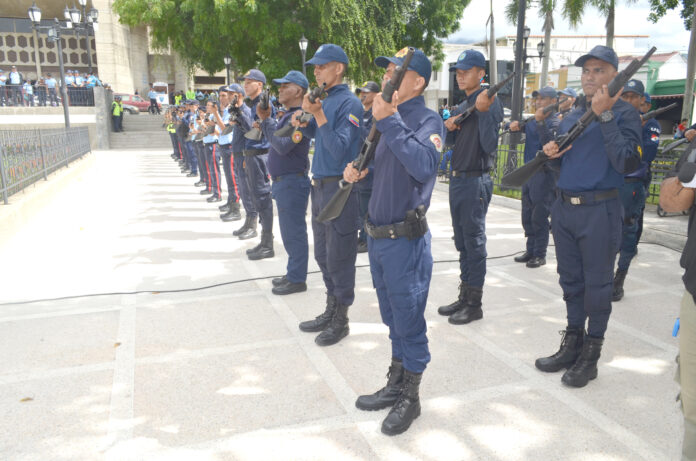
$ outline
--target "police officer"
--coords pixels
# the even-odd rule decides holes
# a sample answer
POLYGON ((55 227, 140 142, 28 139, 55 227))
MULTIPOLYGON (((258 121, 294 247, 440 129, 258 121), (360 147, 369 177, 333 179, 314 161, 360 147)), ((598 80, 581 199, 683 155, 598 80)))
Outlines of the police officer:
POLYGON ((485 75, 485 59, 481 53, 475 50, 466 50, 460 54, 456 63, 450 67, 450 72, 456 72, 456 78, 459 88, 466 93, 466 98, 460 105, 455 107, 445 125, 448 131, 457 131, 451 162, 452 171, 449 192, 450 208, 454 232, 455 247, 459 253, 460 269, 459 299, 449 305, 440 307, 437 312, 448 317, 451 324, 465 324, 482 318, 481 302, 486 271, 486 248, 485 219, 492 194, 492 180, 489 173, 494 163, 498 140, 499 125, 503 118, 502 105, 494 98, 489 98, 487 92, 480 87, 485 75), (458 127, 455 122, 465 109, 475 105, 476 111, 458 127))
MULTIPOLYGON (((382 320, 389 328, 392 351, 392 359, 386 386, 373 394, 360 396, 355 403, 358 408, 364 410, 375 410, 392 407, 382 425, 381 431, 389 436, 404 432, 420 414, 419 387, 423 372, 430 359, 424 314, 432 272, 431 237, 425 217, 433 191, 442 144, 443 126, 439 115, 426 107, 422 94, 429 82, 431 74, 431 64, 423 52, 416 50, 399 89, 390 104, 377 95, 373 108, 374 118, 381 137, 375 153, 374 168, 375 180, 369 206, 367 226, 370 267, 374 285, 377 293, 382 320)), ((397 66, 401 66, 408 49, 404 48, 392 57, 379 56, 374 63, 387 69, 384 79, 389 79, 397 66)), ((360 173, 349 164, 344 171, 344 179, 353 182, 367 174, 367 168, 360 173)))
POLYGON ((230 94, 234 92, 226 86, 219 87, 220 101, 220 107, 222 114, 218 111, 215 112, 215 118, 220 134, 218 138, 218 144, 228 191, 227 207, 227 211, 219 217, 223 221, 235 221, 241 219, 237 181, 234 175, 233 162, 234 162, 232 141, 233 133, 222 134, 230 120, 230 94))
POLYGON ((270 115, 271 109, 263 111, 257 106, 257 111, 262 121, 260 125, 265 137, 269 140, 271 145, 268 156, 268 170, 272 178, 272 195, 276 202, 281 236, 288 258, 286 275, 273 280, 272 292, 277 295, 283 295, 306 291, 306 281, 308 261, 308 240, 306 218, 310 189, 310 184, 307 174, 309 167, 308 154, 311 141, 298 129, 289 137, 276 137, 273 133, 278 129, 289 124, 296 111, 300 109, 309 84, 307 79, 301 72, 292 70, 280 79, 274 79, 273 83, 279 86, 279 102, 289 109, 277 122, 270 115))
POLYGON ((613 268, 621 240, 623 212, 618 191, 623 183, 623 175, 636 169, 640 164, 641 139, 639 114, 632 106, 620 99, 620 92, 610 98, 607 86, 617 73, 618 58, 613 49, 603 46, 596 46, 587 54, 580 57, 574 64, 582 68, 581 81, 587 103, 580 104, 563 119, 559 126, 559 135, 566 132, 590 109, 598 117, 569 148, 559 152, 558 145, 553 141, 544 145, 544 151, 550 159, 560 158, 559 195, 552 208, 553 235, 556 247, 557 268, 567 312, 567 327, 559 350, 554 355, 536 360, 535 367, 546 372, 554 372, 569 367, 562 377, 562 382, 572 387, 582 387, 597 376, 597 367, 611 310, 613 268), (584 331, 586 319, 588 324, 586 335, 584 331))
MULTIPOLYGON (((527 239, 525 252, 521 255, 514 258, 515 262, 526 263, 527 268, 538 268, 546 263, 546 254, 549 237, 549 219, 550 209, 555 196, 556 173, 546 164, 542 169, 533 176, 522 188, 522 225, 527 239)), ((557 101, 557 91, 551 87, 545 87, 538 91, 534 91, 532 95, 535 99, 536 110, 534 119, 524 125, 525 134, 524 163, 528 162, 535 158, 536 154, 543 146, 554 138, 559 122, 556 114, 545 114, 543 109, 557 101)), ((510 131, 519 131, 519 121, 513 121, 510 125, 510 131)))
POLYGON ((47 73, 47 77, 45 80, 48 96, 50 106, 58 106, 57 93, 56 91, 57 83, 56 79, 52 77, 51 73, 47 73))
POLYGON ((199 103, 195 100, 189 101, 187 113, 184 120, 189 128, 189 134, 184 140, 184 147, 187 154, 187 177, 194 177, 198 176, 198 158, 196 150, 194 146, 194 142, 191 140, 190 131, 198 111, 199 103))
POLYGON ((121 101, 121 96, 116 95, 114 98, 111 109, 113 128, 114 132, 122 132, 124 131, 122 127, 123 109, 121 101))
MULTIPOLYGON (((247 250, 247 255, 250 260, 256 260, 274 257, 273 240, 273 208, 269 175, 267 167, 268 152, 270 145, 267 138, 262 136, 261 140, 245 139, 244 154, 244 168, 251 197, 260 220, 262 229, 261 242, 254 248, 247 250)), ((248 133, 259 118, 256 109, 260 101, 260 97, 266 82, 266 76, 258 69, 251 69, 243 76, 245 93, 250 100, 251 114, 247 113, 242 114, 238 120, 242 133, 248 133)), ((275 107, 269 102, 271 117, 275 117, 275 107)))
MULTIPOLYGON (((244 155, 243 155, 246 139, 240 125, 236 120, 243 114, 247 119, 252 117, 250 106, 244 103, 244 89, 237 83, 228 86, 231 91, 230 97, 232 102, 237 97, 235 117, 231 122, 234 127, 232 135, 232 146, 234 163, 233 168, 241 201, 245 211, 245 220, 242 226, 232 233, 241 240, 246 240, 257 236, 257 226, 258 214, 251 196, 247 179, 244 167, 244 155)), ((224 207, 220 210, 225 213, 230 209, 225 210, 224 207)))
POLYGON ((211 195, 205 200, 210 203, 221 201, 220 168, 219 162, 220 154, 217 142, 218 136, 217 127, 215 121, 215 114, 219 108, 218 103, 209 100, 206 105, 206 116, 205 125, 209 131, 211 126, 214 130, 202 138, 205 149, 205 153, 207 173, 210 182, 208 182, 211 195))
POLYGON ((331 222, 321 223, 316 218, 336 192, 346 164, 356 158, 361 145, 361 124, 362 104, 343 81, 348 64, 348 57, 340 46, 333 44, 322 44, 307 63, 315 66, 314 73, 318 85, 325 83, 328 96, 322 101, 311 102, 306 94, 302 109, 314 116, 304 133, 309 137, 315 137, 315 150, 311 167, 313 176, 311 181, 312 225, 314 240, 314 256, 321 270, 327 291, 326 310, 314 319, 300 323, 299 329, 306 332, 321 332, 314 340, 319 346, 334 345, 349 333, 347 312, 354 299, 355 275, 355 262, 357 254, 357 231, 360 225, 357 191, 352 191, 341 214, 331 222))
MULTIPOLYGON (((647 189, 649 185, 650 165, 656 156, 659 144, 661 131, 659 123, 653 118, 643 122, 641 136, 642 156, 640 164, 637 170, 625 175, 623 186, 619 189, 621 201, 624 211, 624 216, 621 247, 613 285, 612 301, 619 301, 624 297, 624 290, 623 285, 631 261, 636 254, 639 237, 639 228, 646 200, 647 189)), ((644 85, 640 80, 632 79, 625 85, 621 98, 640 112, 644 101, 644 85)))
POLYGON ((197 111, 195 111, 193 119, 193 126, 195 136, 192 139, 194 151, 196 155, 200 180, 193 185, 197 187, 205 186, 205 188, 199 192, 202 196, 210 193, 209 185, 209 170, 206 157, 206 150, 202 134, 205 130, 206 107, 201 107, 200 104, 193 107, 197 107, 197 111))
MULTIPOLYGON (((367 252, 367 235, 364 228, 365 220, 368 209, 368 205, 372 191, 373 180, 372 169, 373 165, 369 165, 368 170, 368 175, 355 186, 357 190, 359 203, 359 210, 361 223, 358 235, 358 253, 362 253, 367 252)), ((373 81, 367 81, 358 90, 364 110, 362 120, 361 133, 362 131, 362 141, 364 141, 371 129, 373 122, 372 107, 374 98, 381 90, 379 85, 373 81)))
POLYGON ((558 116, 560 120, 571 111, 578 97, 577 92, 572 88, 568 87, 558 93, 561 95, 565 96, 565 100, 559 105, 559 112, 558 116))

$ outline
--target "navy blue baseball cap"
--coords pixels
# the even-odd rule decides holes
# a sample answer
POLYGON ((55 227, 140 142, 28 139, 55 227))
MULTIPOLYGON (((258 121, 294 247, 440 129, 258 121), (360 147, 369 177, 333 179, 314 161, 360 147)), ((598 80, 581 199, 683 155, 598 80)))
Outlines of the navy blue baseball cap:
POLYGON ((548 86, 547 86, 537 91, 537 90, 533 91, 532 96, 532 97, 536 98, 537 96, 549 98, 556 98, 557 96, 557 92, 554 87, 548 86))
POLYGON ((623 93, 632 92, 642 97, 645 92, 644 84, 639 80, 635 79, 630 79, 626 84, 623 89, 623 93))
POLYGON ((570 97, 577 98, 577 92, 572 88, 568 87, 563 90, 559 91, 560 94, 563 94, 570 97))
POLYGON ((243 90, 242 86, 236 83, 233 83, 227 86, 225 91, 244 94, 244 90, 243 90))
POLYGON ((200 104, 200 102, 199 101, 195 99, 192 99, 187 102, 187 104, 188 104, 196 106, 200 104))
POLYGON ((277 79, 273 79, 273 83, 279 85, 283 83, 292 83, 297 85, 305 89, 307 89, 309 85, 307 78, 305 77, 303 73, 295 70, 290 70, 284 77, 277 79))
POLYGON ((646 104, 647 103, 651 103, 651 97, 649 93, 645 92, 644 91, 644 96, 646 104))
POLYGON ((381 91, 381 87, 376 82, 372 81, 366 81, 362 86, 356 90, 362 93, 363 92, 371 92, 378 93, 381 91))
POLYGON ((256 69, 250 69, 238 80, 244 80, 249 79, 259 81, 263 83, 264 84, 266 84, 266 78, 264 74, 260 70, 256 69))
POLYGON ((470 49, 462 52, 459 56, 456 63, 448 69, 451 72, 455 71, 458 69, 467 70, 473 67, 477 67, 485 69, 486 62, 483 54, 476 50, 470 49))
MULTIPOLYGON (((421 50, 416 49, 412 57, 407 70, 413 70, 425 79, 427 85, 430 79, 432 71, 432 66, 429 59, 427 57, 421 50)), ((377 66, 385 68, 391 63, 400 66, 404 63, 404 58, 408 52, 408 46, 398 51, 393 57, 381 56, 377 57, 374 62, 377 66)))
POLYGON ((575 61, 575 66, 582 67, 588 59, 595 58, 606 62, 612 65, 616 69, 618 69, 618 57, 615 52, 612 48, 601 45, 596 45, 589 53, 582 56, 575 61))
POLYGON ((333 61, 343 63, 348 65, 349 61, 345 51, 340 46, 333 44, 322 44, 317 50, 314 55, 306 64, 317 65, 322 65, 333 61))

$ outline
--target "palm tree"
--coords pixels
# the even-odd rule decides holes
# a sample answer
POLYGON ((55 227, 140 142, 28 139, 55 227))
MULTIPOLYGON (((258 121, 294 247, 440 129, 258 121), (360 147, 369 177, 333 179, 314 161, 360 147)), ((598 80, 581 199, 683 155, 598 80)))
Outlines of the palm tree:
MULTIPOLYGON (((569 22, 571 26, 575 28, 581 21, 586 6, 590 5, 595 7, 607 18, 605 23, 606 33, 606 46, 613 47, 615 32, 615 12, 616 0, 564 0, 563 9, 563 15, 569 22)), ((638 0, 626 0, 626 3, 634 3, 638 0)))
MULTIPOLYGON (((551 32, 554 27, 553 14, 557 4, 557 0, 538 0, 539 12, 539 16, 544 19, 544 42, 546 45, 546 51, 542 59, 542 67, 540 79, 540 87, 545 87, 548 79, 548 71, 551 40, 551 32)), ((516 23, 519 5, 517 0, 513 0, 506 6, 506 17, 512 24, 516 23)), ((528 7, 531 2, 527 3, 528 7)))

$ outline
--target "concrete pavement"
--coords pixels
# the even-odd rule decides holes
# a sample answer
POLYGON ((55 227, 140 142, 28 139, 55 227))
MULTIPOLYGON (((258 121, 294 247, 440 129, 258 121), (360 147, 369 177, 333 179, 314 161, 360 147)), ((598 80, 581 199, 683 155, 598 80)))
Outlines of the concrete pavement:
MULTIPOLYGON (((644 243, 626 278, 627 296, 614 307, 597 379, 581 390, 561 386, 559 374, 543 374, 533 367, 534 358, 556 351, 566 319, 551 247, 547 265, 534 271, 512 261, 511 255, 524 247, 518 211, 512 203, 496 198, 488 212, 488 273, 484 296, 484 320, 467 326, 453 327, 435 309, 455 298, 459 272, 452 241, 446 189, 438 185, 429 214, 435 263, 427 312, 432 361, 420 386, 424 412, 407 433, 390 439, 378 431, 387 411, 362 412, 353 407, 357 395, 381 388, 391 355, 385 328, 381 323, 365 255, 358 255, 356 302, 350 311, 351 335, 337 345, 321 349, 296 325, 323 310, 324 292, 320 274, 309 274, 307 292, 284 297, 272 296, 270 277, 284 274, 286 257, 276 230, 276 258, 250 263, 243 252, 258 240, 240 241, 230 235, 241 223, 220 222, 216 204, 207 204, 165 151, 98 151, 87 167, 40 203, 22 208, 23 218, 0 230, 0 303, 98 293, 118 294, 0 306, 0 451, 3 459, 18 460, 289 460, 309 459, 354 460, 679 460, 682 428, 673 379, 677 341, 670 336, 683 289, 677 251, 644 243), (218 284, 214 289, 175 292, 218 284)), ((310 257, 310 271, 318 270, 310 257)))

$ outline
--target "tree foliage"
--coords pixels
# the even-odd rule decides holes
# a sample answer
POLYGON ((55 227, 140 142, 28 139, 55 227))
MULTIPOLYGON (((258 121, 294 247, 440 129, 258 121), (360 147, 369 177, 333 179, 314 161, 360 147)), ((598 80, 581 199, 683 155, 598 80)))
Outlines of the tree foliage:
POLYGON ((149 25, 153 45, 164 48, 169 46, 179 54, 189 67, 198 66, 212 74, 224 68, 223 57, 229 53, 233 59, 233 67, 240 71, 255 67, 260 69, 270 77, 281 76, 290 69, 301 69, 301 57, 298 42, 303 33, 309 41, 307 52, 308 60, 322 43, 336 43, 343 47, 350 59, 348 77, 358 82, 377 77, 378 70, 373 63, 375 56, 392 54, 404 46, 414 46, 440 61, 443 57, 441 40, 458 29, 461 13, 470 0, 181 0, 114 0, 113 9, 120 15, 120 22, 132 26, 149 25))
POLYGON ((649 15, 649 20, 654 23, 658 21, 670 10, 675 9, 680 6, 682 7, 680 15, 684 21, 685 30, 691 30, 691 21, 693 20, 694 10, 694 0, 650 0, 651 13, 649 15))

